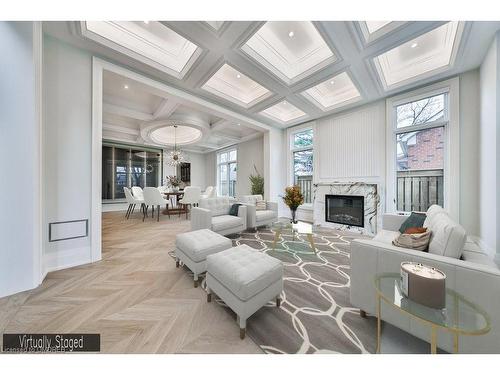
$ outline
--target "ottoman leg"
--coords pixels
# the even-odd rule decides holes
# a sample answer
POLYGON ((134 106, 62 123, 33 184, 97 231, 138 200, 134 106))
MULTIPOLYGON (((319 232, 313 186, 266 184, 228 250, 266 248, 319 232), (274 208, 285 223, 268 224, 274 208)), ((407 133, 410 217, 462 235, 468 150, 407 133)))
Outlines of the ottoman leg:
POLYGON ((207 289, 207 302, 209 302, 210 303, 212 299, 212 292, 208 286, 207 289))
POLYGON ((180 262, 179 258, 176 258, 176 268, 179 268, 180 266, 180 262))
POLYGON ((279 308, 281 304, 281 298, 278 296, 276 299, 276 307, 279 308))
POLYGON ((194 274, 194 288, 197 288, 198 286, 198 275, 196 274, 194 274))
POLYGON ((241 318, 238 314, 237 318, 238 324, 239 322, 240 332, 240 339, 244 339, 246 334, 246 319, 241 318))

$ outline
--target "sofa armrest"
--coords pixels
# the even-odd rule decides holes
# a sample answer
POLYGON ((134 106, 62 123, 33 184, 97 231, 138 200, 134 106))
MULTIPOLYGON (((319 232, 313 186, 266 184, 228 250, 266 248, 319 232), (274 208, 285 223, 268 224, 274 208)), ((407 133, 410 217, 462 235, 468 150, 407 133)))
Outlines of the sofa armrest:
POLYGON ((382 228, 385 230, 395 231, 399 231, 399 229, 402 224, 409 216, 409 215, 404 214, 388 213, 384 213, 386 214, 382 214, 382 228))
POLYGON ((247 229, 247 211, 249 207, 248 205, 242 204, 242 205, 238 207, 238 217, 240 217, 243 221, 244 225, 244 229, 247 229))
POLYGON ((243 205, 239 207, 245 206, 246 212, 247 212, 247 216, 246 227, 249 228, 254 228, 256 225, 256 206, 250 203, 242 202, 238 202, 243 205))
POLYGON ((267 209, 270 210, 274 211, 277 215, 278 211, 278 203, 276 202, 267 201, 267 209))
POLYGON ((210 210, 203 208, 193 207, 191 211, 191 230, 207 229, 211 229, 212 225, 212 214, 210 210))

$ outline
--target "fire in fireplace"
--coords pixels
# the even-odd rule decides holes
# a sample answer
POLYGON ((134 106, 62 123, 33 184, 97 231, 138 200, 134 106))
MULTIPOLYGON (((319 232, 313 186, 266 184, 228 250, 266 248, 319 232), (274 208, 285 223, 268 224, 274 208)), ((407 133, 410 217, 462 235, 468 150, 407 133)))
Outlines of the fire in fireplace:
POLYGON ((325 195, 325 221, 330 222, 352 226, 364 227, 364 196, 344 195, 325 195))

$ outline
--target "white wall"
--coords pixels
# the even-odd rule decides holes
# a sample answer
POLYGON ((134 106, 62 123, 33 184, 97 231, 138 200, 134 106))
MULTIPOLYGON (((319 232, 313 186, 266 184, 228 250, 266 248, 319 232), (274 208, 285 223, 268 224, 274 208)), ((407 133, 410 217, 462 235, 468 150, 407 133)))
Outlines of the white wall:
POLYGON ((48 243, 48 227, 50 222, 89 219, 89 229, 91 225, 91 101, 92 96, 91 87, 91 55, 46 35, 44 39, 44 192, 44 204, 45 218, 43 227, 45 244, 44 251, 45 272, 84 263, 91 262, 91 250, 90 237, 48 243))
POLYGON ((284 204, 280 196, 284 193, 284 189, 286 186, 286 178, 287 172, 285 131, 278 129, 272 128, 264 134, 264 176, 265 182, 264 191, 265 199, 271 201, 278 202, 279 206, 279 216, 285 216, 289 214, 289 210, 284 204))
POLYGON ((499 50, 500 38, 497 34, 480 68, 480 125, 479 156, 480 160, 479 177, 479 210, 480 236, 486 246, 493 252, 497 249, 498 241, 500 234, 498 212, 500 212, 498 194, 499 178, 500 178, 498 157, 500 157, 499 127, 500 95, 500 69, 499 50))
POLYGON ((41 57, 34 46, 34 42, 41 42, 41 29, 37 31, 33 22, 0 22, 0 156, 4 164, 2 172, 5 178, 1 183, 0 204, 3 210, 0 219, 0 237, 2 241, 0 248, 0 297, 37 287, 40 281, 40 217, 41 191, 39 171, 40 145, 40 128, 37 89, 38 82, 37 69, 41 62, 41 57))
POLYGON ((205 155, 197 153, 186 153, 188 158, 188 162, 192 165, 190 166, 191 176, 191 185, 200 187, 203 192, 207 185, 205 169, 205 155))
POLYGON ((260 175, 264 176, 263 157, 263 136, 255 139, 244 142, 237 145, 238 155, 236 194, 238 196, 247 195, 251 194, 251 188, 249 176, 256 174, 254 167, 255 166, 260 175))

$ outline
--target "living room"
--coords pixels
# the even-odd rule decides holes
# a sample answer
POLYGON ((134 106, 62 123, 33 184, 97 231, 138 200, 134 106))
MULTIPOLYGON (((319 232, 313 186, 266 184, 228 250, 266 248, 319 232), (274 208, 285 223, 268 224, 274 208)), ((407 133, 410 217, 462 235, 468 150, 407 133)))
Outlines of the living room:
POLYGON ((56 348, 22 348, 21 335, 54 342, 56 334, 70 339, 82 334, 83 351, 118 354, 156 353, 161 354, 334 354, 499 354, 500 230, 498 188, 500 176, 500 20, 471 21, 467 14, 432 20, 407 15, 374 22, 370 16, 317 21, 319 14, 282 21, 257 15, 252 20, 228 17, 172 18, 142 14, 134 17, 103 18, 63 17, 59 20, 0 21, 2 91, 17 93, 2 96, 2 151, 17 156, 21 147, 28 151, 13 170, 16 192, 3 195, 2 237, 7 238, 0 267, 0 320, 2 351, 63 351, 56 348))

